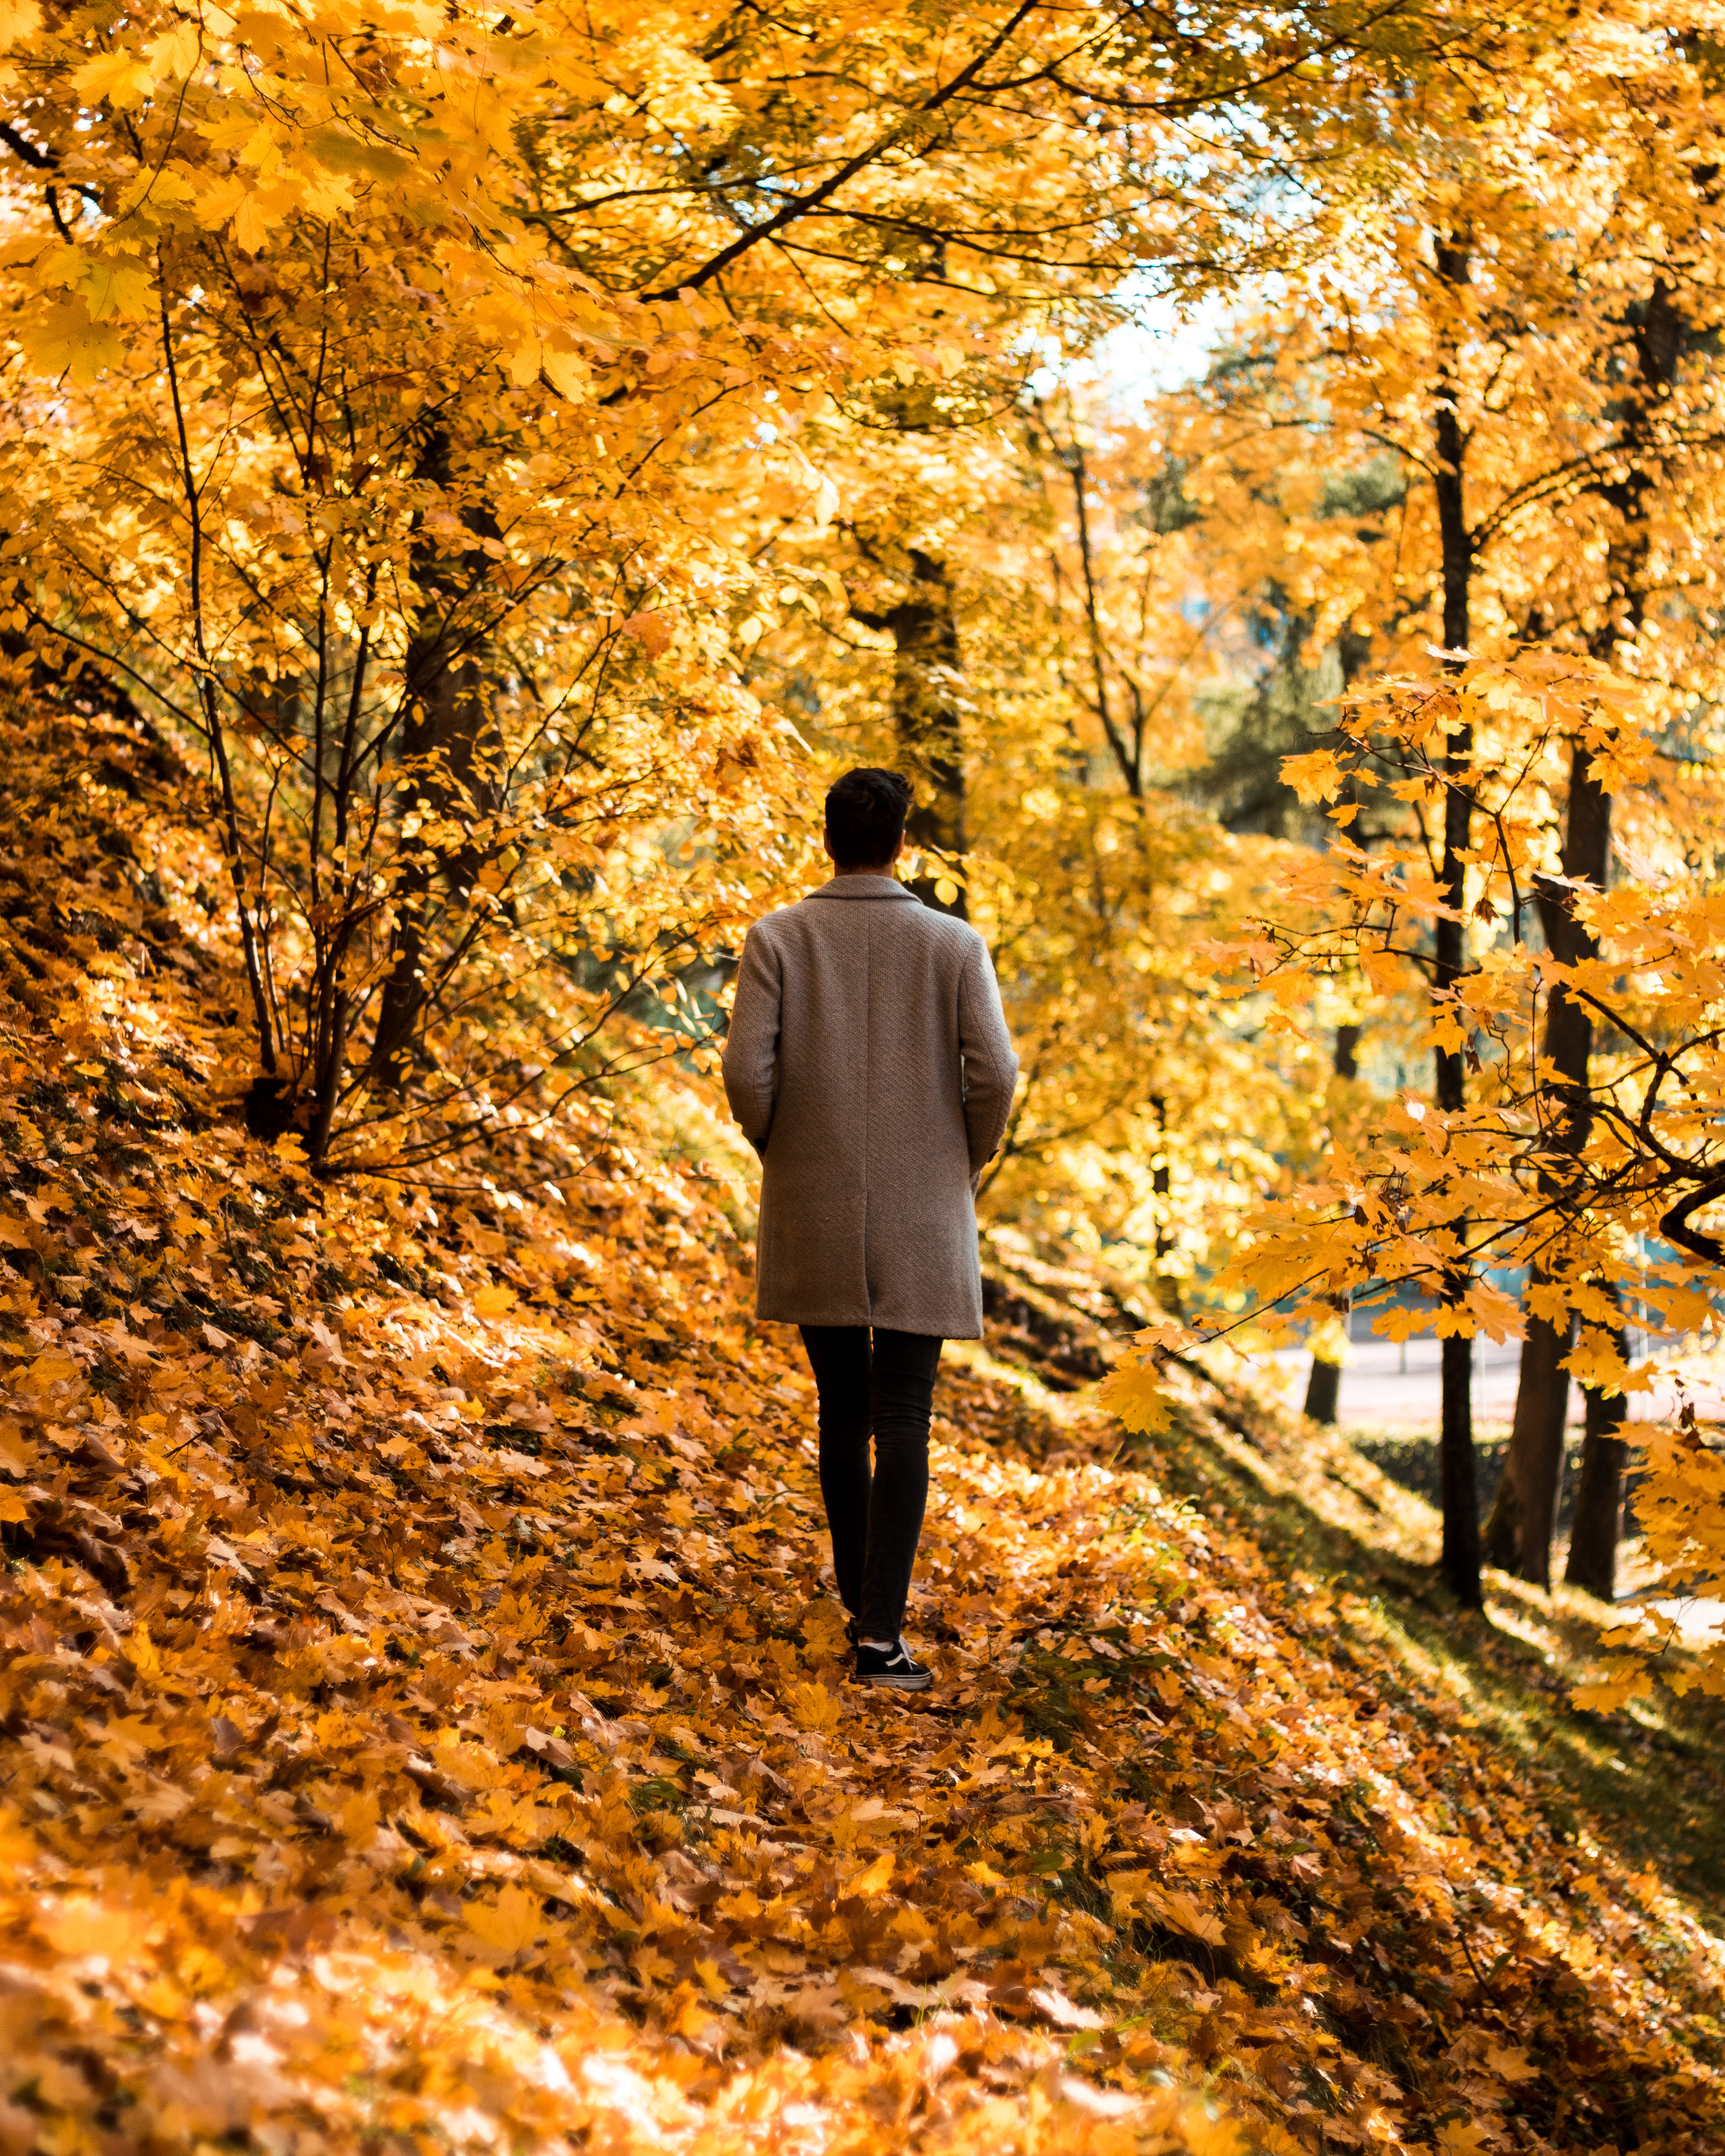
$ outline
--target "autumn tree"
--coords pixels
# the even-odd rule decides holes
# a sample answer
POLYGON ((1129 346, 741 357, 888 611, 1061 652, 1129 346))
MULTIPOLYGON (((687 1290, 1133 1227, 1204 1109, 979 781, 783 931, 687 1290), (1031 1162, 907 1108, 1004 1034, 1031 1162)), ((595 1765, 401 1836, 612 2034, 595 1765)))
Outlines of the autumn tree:
MULTIPOLYGON (((1290 527, 1317 622, 1346 619, 1381 665, 1405 664, 1420 645, 1501 650, 1530 637, 1605 659, 1686 695, 1711 696, 1717 654, 1692 596, 1715 588, 1717 516, 1713 389, 1703 364, 1679 384, 1682 321, 1707 319, 1704 300, 1673 298, 1686 263, 1709 259, 1714 156, 1703 52, 1676 52, 1651 36, 1625 78, 1583 41, 1552 90, 1512 71, 1476 79, 1458 66, 1445 101, 1421 94, 1386 105, 1386 129, 1401 145, 1401 189, 1379 217, 1363 216, 1343 254, 1317 267, 1294 303, 1242 331, 1245 357, 1196 394, 1198 437, 1288 502, 1284 429, 1327 438, 1332 470, 1371 449, 1389 452, 1409 483, 1392 547, 1346 560, 1322 544, 1311 508, 1290 527), (1673 237, 1670 260, 1650 260, 1642 240, 1650 214, 1673 237), (1554 222, 1527 208, 1568 190, 1568 208, 1554 222), (1270 432, 1261 448, 1237 424, 1252 415, 1270 432), (1650 584, 1671 598, 1649 608, 1650 584)), ((1536 1252, 1515 1430, 1489 1553, 1542 1582, 1547 1575, 1574 1313, 1558 1305, 1536 1252)), ((1572 887, 1606 882, 1610 808, 1579 743, 1552 808, 1563 877, 1530 895, 1545 942, 1560 958, 1584 954, 1572 887)), ((1454 783, 1427 837, 1452 903, 1432 924, 1432 976, 1440 1012, 1469 963, 1461 869, 1476 838, 1461 783, 1470 746, 1457 737, 1454 783)), ((1466 1345, 1459 1331, 1445 1350, 1452 1527, 1465 1578, 1473 1481, 1464 1445, 1466 1345)), ((1548 1009, 1553 1128, 1586 1069, 1591 1024, 1558 987, 1548 1009)), ((1465 1102, 1467 1060, 1482 1049, 1440 1026, 1435 1096, 1449 1113, 1465 1102)), ((1615 1518, 1615 1482, 1609 1471, 1589 1474, 1589 1493, 1615 1518)), ((1606 1546, 1614 1535, 1589 1517, 1583 1544, 1606 1546)), ((1536 51, 1542 28, 1527 18, 1512 31, 1536 51)), ((1619 1411, 1600 1400, 1589 1419, 1604 1433, 1619 1411)), ((1475 921, 1471 935, 1489 947, 1493 926, 1475 921)))
MULTIPOLYGON (((1026 0, 972 13, 957 40, 912 9, 849 10, 809 26, 778 15, 409 14, 335 28, 289 15, 50 13, 17 53, 18 113, 3 141, 12 206, 13 449, 3 474, 18 628, 33 651, 104 669, 208 758, 249 980, 260 1120, 291 1114, 321 1163, 399 1150, 408 1095, 437 1111, 423 1142, 447 1145, 547 1068, 616 1069, 598 1031, 736 930, 739 862, 782 864, 757 834, 787 801, 786 738, 738 692, 734 659, 761 619, 757 523, 820 495, 798 427, 834 397, 853 430, 880 398, 999 373, 1025 323, 1056 307, 1077 331, 1139 263, 1176 257, 1203 272, 1263 246, 1233 188, 1290 143, 1339 146, 1350 126, 1338 88, 1380 23, 1224 5, 1174 34, 1118 6, 1070 15, 1026 0), (699 833, 693 880, 640 873, 691 803, 722 811, 699 833), (41 385, 70 372, 49 425, 41 385), (545 1003, 516 993, 527 978, 557 984, 545 1003)), ((962 839, 950 731, 909 623, 906 687, 947 839, 962 839)), ((943 572, 932 566, 899 603, 927 609, 943 572)))
MULTIPOLYGON (((1331 801, 1340 828, 1328 861, 1314 858, 1252 940, 1212 953, 1240 967, 1237 993, 1312 997, 1340 969, 1358 969, 1379 997, 1401 994, 1429 968, 1428 927, 1451 902, 1435 863, 1416 843, 1368 852, 1348 836, 1358 793, 1373 788, 1430 808, 1453 785, 1452 745, 1459 733, 1471 743, 1465 778, 1489 835, 1468 864, 1470 908, 1491 902, 1504 928, 1456 982, 1455 1022, 1486 1044, 1475 1096, 1458 1112, 1406 1094, 1254 1224, 1231 1270, 1285 1326, 1315 1318, 1337 1294, 1382 1299, 1401 1286, 1435 1291, 1465 1257, 1468 1321, 1500 1337, 1521 1329, 1517 1308, 1484 1274, 1540 1259, 1554 1288, 1583 1318, 1570 1365, 1598 1392, 1622 1394, 1650 1382, 1620 1355, 1620 1304, 1633 1301, 1654 1325, 1681 1333, 1712 1315, 1711 1273, 1725 1246, 1702 1221, 1725 1191, 1713 1111, 1722 1029, 1717 999, 1718 808, 1716 785, 1679 793, 1649 694, 1584 659, 1538 653, 1470 663, 1452 680, 1394 681, 1353 699, 1343 721, 1343 745, 1290 761, 1290 776, 1312 798, 1331 801), (1636 806, 1635 874, 1574 899, 1593 942, 1590 953, 1564 962, 1537 943, 1529 895, 1553 869, 1558 841, 1550 814, 1579 737, 1606 793, 1636 806), (1590 1063, 1582 1145, 1552 1132, 1539 1016, 1558 985, 1592 1009, 1612 1048, 1590 1063), (1296 927, 1286 897, 1303 901, 1308 925, 1296 927)), ((1687 1522, 1690 1568, 1720 1530, 1696 1495, 1676 1504, 1682 1445, 1664 1451, 1655 1501, 1687 1522)), ((1120 1379, 1114 1395, 1130 1414, 1153 1413, 1153 1359, 1120 1379)), ((1405 1337, 1418 1313, 1401 1307, 1380 1317, 1379 1329, 1405 1337)))

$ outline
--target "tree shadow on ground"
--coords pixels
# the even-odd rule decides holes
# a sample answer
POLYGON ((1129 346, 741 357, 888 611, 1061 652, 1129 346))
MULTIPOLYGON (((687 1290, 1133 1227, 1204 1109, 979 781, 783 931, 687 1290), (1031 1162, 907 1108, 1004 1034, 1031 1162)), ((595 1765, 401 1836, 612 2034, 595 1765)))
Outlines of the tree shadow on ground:
POLYGON ((1425 1502, 1391 1481, 1338 1435, 1291 1417, 1272 1417, 1247 1395, 1218 1387, 1211 1413, 1182 1416, 1178 1441, 1135 1442, 1132 1459, 1156 1474, 1166 1490, 1206 1510, 1219 1506, 1250 1528, 1269 1562, 1295 1588, 1302 1579, 1353 1590, 1332 1623, 1339 1637, 1385 1688, 1449 1695, 1464 1723, 1489 1735, 1517 1764, 1554 1833, 1568 1840, 1586 1827, 1634 1866, 1652 1864, 1714 1929, 1725 1917, 1725 1789, 1716 1764, 1725 1748, 1725 1703, 1695 1693, 1681 1700, 1661 1688, 1654 1699, 1608 1715, 1575 1707, 1571 1690, 1598 1666, 1605 1606, 1579 1590, 1560 1586, 1550 1594, 1491 1570, 1483 1616, 1461 1609, 1436 1573, 1438 1517, 1425 1502))

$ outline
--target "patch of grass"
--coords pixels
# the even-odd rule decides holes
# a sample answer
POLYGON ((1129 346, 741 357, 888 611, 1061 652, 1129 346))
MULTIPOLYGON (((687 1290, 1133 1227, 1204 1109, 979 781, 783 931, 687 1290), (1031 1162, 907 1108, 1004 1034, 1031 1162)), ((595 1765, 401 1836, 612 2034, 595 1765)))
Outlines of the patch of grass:
POLYGON ((676 1781, 664 1776, 649 1776, 634 1784, 629 1791, 629 1802, 638 1813, 660 1811, 681 1814, 689 1802, 687 1794, 676 1781))
POLYGON ((1654 1862, 1712 1929, 1725 1922, 1725 1788, 1716 1763, 1725 1751, 1725 1702, 1664 1693, 1610 1716, 1575 1708, 1570 1693, 1596 1665, 1606 1607, 1580 1590, 1559 1584, 1550 1594, 1490 1570, 1484 1614, 1461 1610, 1435 1571, 1441 1522, 1430 1504, 1390 1479, 1342 1435, 1272 1414, 1236 1394, 1230 1396, 1238 1430, 1194 1428, 1156 1461, 1166 1488, 1206 1508, 1219 1504, 1250 1529, 1275 1568, 1299 1592, 1328 1589, 1335 1605, 1326 1623, 1384 1697, 1425 1721, 1435 1691, 1459 1710, 1462 1724, 1486 1733, 1530 1780, 1546 1818, 1566 1842, 1591 1835, 1637 1866, 1654 1862))

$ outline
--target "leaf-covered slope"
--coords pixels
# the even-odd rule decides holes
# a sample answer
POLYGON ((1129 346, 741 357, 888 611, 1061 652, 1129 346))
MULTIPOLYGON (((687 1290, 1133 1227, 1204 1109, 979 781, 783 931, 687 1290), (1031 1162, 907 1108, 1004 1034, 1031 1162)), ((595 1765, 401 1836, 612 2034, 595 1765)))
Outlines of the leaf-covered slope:
MULTIPOLYGON (((1216 1517, 1173 1502, 1089 1407, 972 1351, 951 1350, 914 1628, 939 1672, 926 1702, 879 1700, 845 1681, 839 1616, 824 1589, 810 1389, 781 1331, 751 1325, 746 1254, 721 1185, 578 1128, 558 1151, 503 1133, 459 1191, 323 1183, 245 1135, 221 1024, 234 971, 189 839, 152 821, 131 749, 69 766, 62 739, 8 744, 0 1142, 6 1147, 0 1606, 0 2146, 122 2151, 230 2138, 270 2151, 432 2147, 1159 2148, 1725 2147, 1716 2054, 1717 1950, 1645 1873, 1630 1877, 1584 1835, 1563 1843, 1442 1691, 1339 1651, 1336 1599, 1216 1517)), ((1202 1441, 1209 1409, 1190 1398, 1178 1441, 1202 1441)), ((706 1111, 666 1098, 686 1139, 706 1111)))

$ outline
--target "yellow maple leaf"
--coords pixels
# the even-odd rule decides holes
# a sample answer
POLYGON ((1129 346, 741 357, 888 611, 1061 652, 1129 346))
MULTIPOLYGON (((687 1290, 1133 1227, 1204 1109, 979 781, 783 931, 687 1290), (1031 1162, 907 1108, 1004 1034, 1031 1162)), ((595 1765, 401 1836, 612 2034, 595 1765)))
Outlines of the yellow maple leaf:
POLYGON ((837 1728, 842 1717, 841 1704, 819 1682, 799 1683, 791 1687, 785 1701, 792 1719, 798 1727, 822 1733, 829 1732, 837 1728))
POLYGON ((1474 2122, 1452 2120, 1440 2128, 1435 2145, 1439 2156, 1480 2156, 1488 2145, 1486 2130, 1474 2122))
POLYGON ((236 243, 248 252, 254 253, 261 247, 268 232, 270 221, 255 191, 249 191, 241 199, 234 214, 233 225, 236 243))
POLYGON ((543 1912, 538 1897, 515 1883, 506 1886, 494 1904, 475 1903, 466 1911, 468 1929, 490 1952, 511 1958, 530 1945, 543 1928, 543 1912))
POLYGON ((44 1390, 80 1376, 80 1365, 69 1357, 49 1350, 36 1358, 24 1374, 31 1389, 44 1390))
POLYGON ((36 1926, 59 1953, 73 1958, 95 1953, 112 1957, 136 1952, 150 1928, 151 1919, 137 1911, 88 1898, 69 1897, 49 1903, 36 1918, 36 1926))
POLYGON ((0 50, 35 35, 41 28, 41 12, 36 0, 0 0, 0 50))
POLYGON ((154 85, 152 69, 135 53, 123 47, 116 51, 98 53, 75 71, 71 82, 80 100, 90 105, 106 104, 119 110, 134 109, 146 99, 154 85))
POLYGON ((1243 2145, 1239 2127, 1224 2114, 1216 2112, 1201 2101, 1190 2102, 1180 2108, 1178 2121, 1182 2143, 1190 2156, 1237 2156, 1243 2145))
POLYGON ((891 1851, 883 1851, 877 1858, 849 1881, 843 1890, 847 1896, 871 1897, 885 1892, 891 1882, 894 1867, 894 1859, 891 1851))
POLYGON ((351 1795, 341 1811, 339 1821, 343 1839, 351 1845, 362 1847, 369 1844, 376 1834, 381 1818, 381 1804, 375 1792, 360 1789, 351 1795))
POLYGON ((197 23, 182 20, 173 28, 152 41, 148 48, 150 66, 157 80, 177 80, 192 72, 200 57, 201 40, 197 23))
POLYGON ((1337 755, 1332 751, 1323 750, 1283 758, 1281 770, 1284 782, 1293 788, 1300 802, 1310 805, 1329 800, 1339 790, 1344 777, 1337 755))
POLYGON ((1122 1362, 1101 1382, 1096 1395, 1098 1404, 1130 1430, 1140 1434, 1154 1434, 1169 1427, 1173 1405, 1154 1366, 1149 1363, 1122 1362))
POLYGON ((1224 1943, 1224 1928, 1219 1919, 1186 1890, 1149 1888, 1143 1894, 1143 1904, 1147 1912, 1170 1928, 1206 1945, 1217 1948, 1224 1943))
POLYGON ((1128 1870, 1111 1874, 1107 1882, 1111 1910, 1117 1922, 1123 1919, 1142 1903, 1144 1890, 1153 1883, 1148 1871, 1128 1870))
POLYGON ((621 624, 622 629, 639 640, 649 658, 659 657, 669 646, 672 634, 671 624, 665 613, 654 612, 641 612, 630 616, 621 624))

